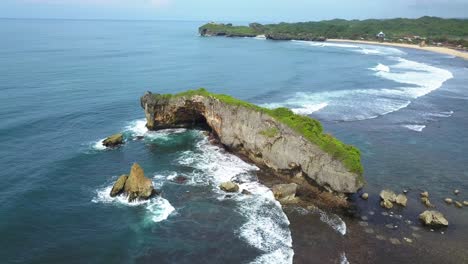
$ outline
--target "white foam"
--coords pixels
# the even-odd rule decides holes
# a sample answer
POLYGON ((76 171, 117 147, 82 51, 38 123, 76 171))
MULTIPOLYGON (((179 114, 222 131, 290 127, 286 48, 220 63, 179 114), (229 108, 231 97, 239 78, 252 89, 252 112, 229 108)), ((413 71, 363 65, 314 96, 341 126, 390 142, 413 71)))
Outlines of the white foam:
POLYGON ((132 202, 128 202, 127 196, 121 195, 115 197, 111 197, 110 193, 112 189, 112 185, 97 190, 96 195, 92 200, 93 203, 103 203, 110 204, 114 203, 132 207, 139 206, 145 206, 152 221, 155 222, 160 222, 167 219, 171 213, 175 212, 175 208, 169 203, 169 201, 159 196, 146 200, 132 202))
POLYGON ((322 103, 316 104, 306 104, 299 108, 293 108, 291 109, 294 113, 299 114, 305 115, 309 115, 313 113, 321 110, 327 106, 329 104, 326 102, 322 103))
POLYGON ((256 39, 261 40, 266 40, 266 36, 264 35, 258 35, 254 38, 256 39))
POLYGON ((130 124, 125 127, 125 131, 129 132, 131 133, 133 137, 141 136, 145 136, 145 135, 148 131, 147 127, 146 126, 146 120, 144 119, 140 119, 138 120, 137 120, 130 122, 130 124))
POLYGON ((340 256, 340 264, 350 264, 350 263, 347 258, 345 252, 343 252, 340 256))
POLYGON ((359 48, 359 46, 351 44, 345 44, 330 42, 320 42, 308 41, 292 40, 292 42, 295 42, 300 44, 304 44, 315 47, 328 47, 347 48, 359 48))
POLYGON ((319 210, 320 218, 321 221, 327 224, 331 227, 336 231, 342 235, 346 235, 347 229, 346 223, 338 216, 334 214, 329 213, 325 213, 324 211, 319 210))
POLYGON ((372 68, 369 69, 373 70, 379 72, 379 71, 386 72, 390 72, 390 67, 386 65, 379 63, 376 67, 372 68))
POLYGON ((450 117, 455 113, 452 111, 447 111, 449 112, 432 113, 427 114, 430 116, 437 117, 441 117, 446 118, 450 117))
POLYGON ((392 47, 386 47, 375 45, 368 44, 352 43, 347 43, 327 42, 301 41, 293 40, 293 42, 304 45, 315 47, 324 47, 339 48, 350 51, 350 52, 354 52, 367 55, 372 55, 391 56, 389 55, 398 56, 405 55, 406 53, 399 49, 392 47))
POLYGON ((413 131, 420 132, 422 132, 425 127, 426 129, 426 126, 424 125, 404 125, 402 126, 413 131))
POLYGON ((292 249, 292 240, 289 228, 289 221, 282 210, 281 206, 275 199, 271 190, 259 183, 250 172, 258 170, 258 168, 243 161, 236 156, 226 152, 222 149, 209 143, 207 137, 200 134, 201 140, 197 142, 195 150, 182 152, 177 162, 182 165, 191 167, 195 169, 191 176, 193 180, 190 184, 201 184, 213 186, 213 190, 219 200, 225 199, 225 193, 218 189, 218 185, 222 182, 228 181, 236 178, 240 183, 240 190, 248 190, 252 195, 232 194, 230 199, 234 199, 237 203, 239 212, 246 217, 247 220, 238 231, 238 235, 248 243, 264 253, 253 261, 253 263, 292 263, 292 258, 294 253, 292 249))
POLYGON ((99 140, 93 143, 92 142, 91 148, 95 150, 99 150, 98 151, 107 149, 107 147, 103 145, 103 142, 105 139, 106 138, 99 140))
POLYGON ((383 64, 379 64, 370 70, 375 71, 375 75, 380 78, 392 81, 403 85, 393 88, 354 89, 316 92, 300 92, 295 94, 290 98, 282 102, 275 102, 263 105, 268 108, 287 107, 300 114, 309 114, 319 110, 320 117, 324 119, 343 121, 350 121, 370 119, 398 111, 410 105, 413 100, 425 95, 440 88, 444 82, 454 77, 450 71, 425 64, 397 57, 391 57, 397 62, 393 65, 388 66, 383 64))

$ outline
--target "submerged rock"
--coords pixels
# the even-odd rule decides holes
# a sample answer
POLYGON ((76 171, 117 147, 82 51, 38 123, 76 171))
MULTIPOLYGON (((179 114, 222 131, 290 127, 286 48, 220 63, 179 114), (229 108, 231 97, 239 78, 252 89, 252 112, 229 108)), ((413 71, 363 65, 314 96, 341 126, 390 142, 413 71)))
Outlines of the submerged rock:
POLYGON ((402 206, 406 206, 407 204, 407 199, 406 195, 402 194, 399 194, 396 199, 396 203, 402 206))
POLYGON ((369 198, 369 194, 367 193, 363 193, 361 196, 362 199, 367 200, 369 198))
POLYGON ((421 197, 421 202, 427 207, 431 208, 435 207, 430 201, 428 197, 421 197))
POLYGON ((291 183, 289 184, 279 184, 272 187, 272 191, 276 199, 281 202, 293 202, 295 201, 295 197, 298 185, 295 183, 291 183))
POLYGON ((117 134, 115 134, 106 138, 103 142, 102 144, 107 147, 115 147, 119 145, 123 144, 123 134, 121 133, 117 134))
POLYGON ((430 226, 436 227, 437 226, 448 226, 449 223, 442 213, 441 213, 437 211, 424 211, 423 213, 419 215, 419 218, 425 225, 430 226))
POLYGON ((178 175, 177 177, 176 175, 176 177, 172 179, 172 181, 178 184, 185 184, 188 180, 188 178, 187 177, 178 175))
POLYGON ((245 189, 243 189, 241 193, 245 195, 250 195, 253 194, 249 191, 245 189))
POLYGON ((124 187, 124 191, 128 196, 128 201, 131 202, 137 200, 144 200, 148 199, 156 193, 154 189, 152 181, 148 178, 144 176, 144 172, 142 168, 136 163, 134 163, 131 169, 130 174, 125 183, 124 187))
POLYGON ((461 202, 457 201, 455 201, 455 206, 458 208, 462 208, 463 206, 463 204, 461 202))
POLYGON ((426 191, 425 191, 420 194, 422 198, 423 197, 424 199, 424 197, 427 198, 429 197, 429 193, 426 191))
POLYGON ((463 205, 465 206, 468 206, 468 201, 463 201, 463 205))
POLYGON ((452 204, 453 202, 454 201, 450 198, 446 198, 444 201, 448 204, 452 204))
POLYGON ((457 195, 461 192, 457 189, 455 191, 454 189, 454 194, 457 195))
POLYGON ((112 191, 111 189, 110 196, 113 197, 114 197, 122 193, 124 189, 125 182, 127 181, 128 177, 128 175, 124 175, 120 176, 113 186, 112 191))
POLYGON ((395 245, 400 245, 401 243, 399 239, 395 238, 391 238, 389 239, 392 244, 395 245))
POLYGON ((240 191, 239 190, 239 186, 235 183, 231 181, 227 181, 229 182, 224 182, 219 185, 220 189, 226 192, 231 192, 231 193, 240 191))

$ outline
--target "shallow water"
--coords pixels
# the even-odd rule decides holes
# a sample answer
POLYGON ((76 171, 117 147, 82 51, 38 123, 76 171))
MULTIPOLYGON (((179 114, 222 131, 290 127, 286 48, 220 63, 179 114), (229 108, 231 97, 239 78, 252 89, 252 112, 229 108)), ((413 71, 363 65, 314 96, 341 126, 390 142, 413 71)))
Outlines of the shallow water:
POLYGON ((448 263, 462 263, 467 257, 464 247, 468 233, 468 210, 445 206, 442 200, 456 188, 462 191, 457 200, 468 200, 468 142, 465 136, 468 125, 467 99, 468 63, 460 59, 422 51, 350 44, 295 42, 275 42, 262 39, 200 38, 197 33, 198 22, 38 20, 0 20, 0 34, 4 37, 0 43, 0 162, 2 166, 0 192, 0 229, 5 245, 0 248, 0 258, 7 263, 106 263, 110 262, 139 263, 264 263, 304 263, 320 259, 320 263, 332 263, 347 260, 352 263, 373 262, 385 263, 440 259, 448 263), (270 192, 256 180, 256 168, 214 146, 209 145, 201 132, 185 130, 146 131, 138 98, 147 90, 158 92, 175 92, 202 86, 214 92, 225 93, 268 107, 286 106, 301 114, 308 114, 322 121, 327 131, 361 149, 370 200, 365 203, 357 199, 357 210, 351 216, 337 216, 323 212, 299 212, 293 208, 282 208, 273 200, 270 192), (128 172, 133 162, 138 162, 163 195, 144 204, 127 204, 123 198, 111 199, 108 195, 109 188, 119 175, 128 172), (423 209, 416 198, 420 190, 429 190, 432 202, 449 218, 450 227, 442 234, 421 228, 412 244, 392 245, 389 238, 402 239, 413 234, 411 226, 420 227, 416 217, 423 209), (410 189, 409 207, 396 213, 402 219, 383 215, 376 197, 381 188, 410 189), (234 177, 243 181, 242 187, 255 193, 252 197, 237 196, 227 197, 217 189, 217 184, 234 177), (99 143, 105 136, 123 131, 127 145, 114 150, 107 150, 99 143), (390 223, 400 226, 406 220, 413 222, 408 227, 391 230, 384 226, 390 223), (188 177, 188 183, 178 185, 173 179, 178 176, 188 177), (385 241, 377 239, 376 235, 385 236, 385 241), (372 228, 373 234, 366 233, 366 228, 372 228))

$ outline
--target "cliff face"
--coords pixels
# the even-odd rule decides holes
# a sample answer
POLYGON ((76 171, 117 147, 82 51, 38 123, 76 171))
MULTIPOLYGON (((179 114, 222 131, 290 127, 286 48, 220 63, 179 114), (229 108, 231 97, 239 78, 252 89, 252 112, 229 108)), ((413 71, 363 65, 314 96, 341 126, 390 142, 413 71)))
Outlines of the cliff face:
POLYGON ((361 175, 350 171, 343 163, 291 128, 266 113, 252 107, 229 103, 221 99, 208 95, 190 94, 182 96, 169 96, 147 93, 141 99, 141 104, 145 111, 147 122, 147 127, 152 130, 177 127, 188 127, 198 124, 206 123, 219 138, 220 142, 235 152, 239 152, 247 156, 258 165, 269 167, 277 172, 302 177, 330 191, 341 193, 354 193, 364 185, 361 175))

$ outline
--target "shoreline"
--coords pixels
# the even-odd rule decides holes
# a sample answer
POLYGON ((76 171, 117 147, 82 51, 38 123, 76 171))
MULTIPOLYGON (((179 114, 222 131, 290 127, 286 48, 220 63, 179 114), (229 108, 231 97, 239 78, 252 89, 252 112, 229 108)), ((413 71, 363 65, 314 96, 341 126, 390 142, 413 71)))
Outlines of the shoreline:
POLYGON ((358 40, 338 39, 329 39, 325 42, 351 43, 366 44, 371 45, 390 46, 395 47, 415 49, 426 51, 433 52, 441 54, 450 55, 467 60, 468 60, 468 52, 464 52, 445 47, 437 47, 431 46, 421 47, 418 45, 410 44, 396 43, 384 42, 370 41, 358 40))

